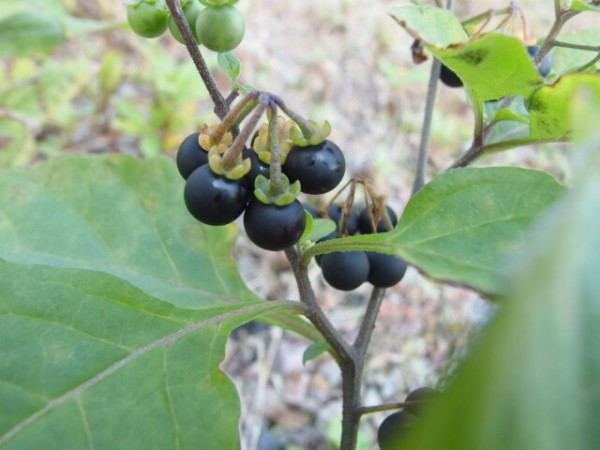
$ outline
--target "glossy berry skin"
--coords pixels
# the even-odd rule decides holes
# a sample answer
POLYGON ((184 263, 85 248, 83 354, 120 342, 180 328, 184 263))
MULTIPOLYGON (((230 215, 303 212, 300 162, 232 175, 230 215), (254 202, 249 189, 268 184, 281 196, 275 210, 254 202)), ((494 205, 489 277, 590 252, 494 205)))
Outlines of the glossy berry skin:
MULTIPOLYGON (((369 234, 373 233, 372 223, 370 222, 368 210, 365 208, 360 212, 358 219, 358 228, 361 234, 369 234)), ((397 224, 397 217, 393 210, 388 206, 386 204, 386 210, 391 222, 394 228, 397 224)), ((389 231, 385 222, 382 218, 378 223, 376 229, 378 233, 389 231)))
POLYGON ((259 247, 267 250, 276 251, 285 249, 297 243, 304 231, 306 224, 305 210, 301 203, 297 200, 288 205, 280 206, 273 204, 266 204, 253 197, 247 207, 244 216, 244 226, 247 234, 250 240, 259 247))
POLYGON ((237 47, 241 42, 245 33, 245 20, 243 14, 236 8, 232 6, 226 5, 224 6, 207 6, 199 13, 196 22, 196 32, 199 42, 207 48, 216 52, 225 52, 230 51, 237 47))
POLYGON ((407 265, 405 261, 395 255, 392 255, 369 251, 367 253, 370 268, 367 280, 370 283, 374 286, 380 288, 388 288, 393 286, 400 282, 406 273, 407 265))
MULTIPOLYGON (((541 77, 544 78, 549 74, 552 68, 552 55, 548 53, 538 65, 538 72, 541 77)), ((529 56, 533 59, 538 54, 541 47, 539 46, 528 46, 527 49, 529 56)))
POLYGON ((358 287, 367 280, 369 269, 369 263, 367 255, 364 251, 352 251, 348 252, 337 252, 324 254, 320 260, 320 264, 323 276, 329 285, 336 289, 344 291, 350 291, 358 287))
MULTIPOLYGON (((196 42, 199 43, 199 41, 196 30, 196 21, 199 14, 204 8, 204 5, 201 4, 199 0, 193 0, 188 3, 182 8, 184 15, 196 42)), ((177 26, 174 17, 170 16, 168 24, 169 29, 173 37, 179 42, 183 44, 184 40, 177 26)))
POLYGON ((208 153, 199 146, 198 139, 199 133, 195 132, 186 137, 179 147, 176 157, 176 162, 179 173, 186 181, 190 175, 198 168, 203 165, 208 163, 208 153))
POLYGON ((254 181, 258 175, 262 175, 269 179, 270 177, 270 166, 262 162, 258 157, 257 153, 253 149, 249 148, 245 148, 242 153, 242 157, 245 159, 247 158, 251 160, 251 168, 249 172, 244 176, 244 180, 248 183, 248 187, 252 190, 254 190, 254 181))
POLYGON ((150 2, 142 1, 132 5, 128 5, 127 10, 127 20, 130 27, 136 34, 146 38, 154 38, 163 34, 166 30, 168 26, 169 15, 168 11, 161 7, 158 2, 150 2))
POLYGON ((301 187, 301 191, 308 194, 322 194, 330 191, 338 185, 344 176, 346 165, 344 155, 338 146, 331 141, 327 140, 320 144, 303 147, 297 146, 292 147, 282 168, 283 173, 287 176, 290 182, 300 181, 301 187))
POLYGON ((184 190, 184 200, 189 211, 196 219, 205 224, 215 226, 229 224, 242 214, 248 201, 250 191, 242 180, 230 180, 213 172, 207 163, 194 171, 187 179, 184 190))
POLYGON ((442 83, 449 87, 455 88, 462 87, 463 83, 461 79, 453 71, 443 64, 442 63, 439 78, 442 83))
POLYGON ((405 402, 419 401, 423 403, 410 406, 405 407, 403 410, 417 417, 420 417, 423 411, 424 407, 428 406, 426 402, 427 402, 439 396, 439 392, 435 389, 428 387, 422 387, 414 390, 409 393, 406 398, 405 402))
MULTIPOLYGON (((330 219, 334 221, 337 225, 340 232, 341 223, 340 223, 342 207, 338 204, 333 204, 327 209, 327 213, 330 219)), ((353 235, 357 233, 358 229, 358 216, 355 211, 351 211, 347 223, 347 231, 348 235, 353 235)))
POLYGON ((402 441, 408 432, 416 426, 417 420, 413 415, 405 411, 398 411, 386 417, 380 425, 378 430, 377 439, 380 450, 397 450, 401 449, 402 441))

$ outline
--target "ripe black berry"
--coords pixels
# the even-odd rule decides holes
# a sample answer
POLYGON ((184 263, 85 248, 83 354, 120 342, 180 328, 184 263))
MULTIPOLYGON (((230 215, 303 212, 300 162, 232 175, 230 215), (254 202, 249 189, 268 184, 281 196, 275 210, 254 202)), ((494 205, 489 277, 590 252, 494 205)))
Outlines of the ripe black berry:
POLYGON ((407 266, 406 262, 397 256, 369 251, 367 253, 370 269, 367 281, 376 287, 383 288, 387 288, 395 285, 401 281, 406 272, 407 266))
POLYGON ((254 181, 258 175, 262 175, 269 180, 270 176, 270 170, 269 166, 261 161, 258 157, 257 153, 251 148, 247 148, 242 151, 242 156, 244 159, 249 158, 251 161, 251 168, 249 172, 244 176, 244 180, 248 183, 249 190, 254 191, 254 181))
POLYGON ((344 175, 346 165, 344 155, 337 145, 331 141, 327 140, 320 144, 303 147, 297 146, 292 147, 282 168, 283 173, 289 178, 291 183, 299 179, 301 186, 301 191, 308 194, 322 194, 330 191, 336 187, 342 179, 344 175))
POLYGON ((194 171, 187 179, 184 190, 184 199, 189 212, 200 222, 210 225, 223 225, 231 222, 241 215, 248 201, 250 191, 246 188, 246 183, 241 180, 230 180, 213 172, 207 163, 194 171))
MULTIPOLYGON (((330 219, 336 223, 338 227, 338 231, 344 231, 340 229, 341 225, 341 217, 342 207, 338 204, 333 204, 327 209, 327 213, 330 219)), ((347 231, 348 235, 353 235, 357 233, 358 229, 358 216, 355 211, 351 211, 347 223, 347 231)))
POLYGON ((306 203, 304 203, 303 206, 306 211, 314 218, 320 218, 318 211, 316 207, 310 204, 306 203))
MULTIPOLYGON (((369 234, 373 233, 373 228, 369 216, 369 211, 365 208, 360 212, 358 219, 358 227, 359 231, 363 234, 369 234)), ((388 215, 394 228, 397 224, 397 217, 393 210, 387 205, 385 207, 388 215)), ((389 231, 385 221, 382 219, 378 221, 376 229, 378 233, 389 231)), ((372 215, 374 215, 373 210, 372 211, 372 215)))
POLYGON ((386 417, 380 425, 378 431, 377 438, 380 450, 397 450, 401 448, 401 443, 407 433, 416 426, 417 419, 411 414, 405 411, 398 411, 386 417))
POLYGON ((442 83, 449 87, 457 88, 458 87, 462 87, 463 83, 461 79, 457 76, 455 72, 454 72, 445 65, 442 63, 439 78, 442 83))
POLYGON ((439 391, 435 389, 428 387, 422 387, 414 390, 409 393, 406 398, 404 402, 415 402, 417 401, 421 403, 405 407, 403 410, 417 417, 421 415, 424 407, 426 407, 427 403, 439 395, 439 391))
MULTIPOLYGON (((552 68, 552 56, 549 52, 538 65, 538 72, 541 77, 544 78, 549 74, 552 68)), ((538 54, 541 47, 536 45, 537 46, 528 46, 527 49, 529 56, 533 59, 538 54)))
POLYGON ((208 162, 208 153, 199 146, 198 139, 199 133, 195 132, 186 137, 181 144, 176 155, 176 162, 179 172, 184 179, 186 179, 198 168, 208 162))
POLYGON ((352 251, 348 252, 337 252, 324 254, 320 260, 320 264, 323 275, 328 284, 334 288, 339 290, 348 291, 355 289, 367 280, 369 269, 369 263, 367 255, 364 251, 352 251))
POLYGON ((280 206, 273 204, 266 204, 253 197, 247 207, 244 216, 244 226, 249 239, 258 246, 264 249, 275 251, 287 248, 295 244, 301 237, 306 224, 305 210, 301 203, 297 200, 288 205, 280 206))

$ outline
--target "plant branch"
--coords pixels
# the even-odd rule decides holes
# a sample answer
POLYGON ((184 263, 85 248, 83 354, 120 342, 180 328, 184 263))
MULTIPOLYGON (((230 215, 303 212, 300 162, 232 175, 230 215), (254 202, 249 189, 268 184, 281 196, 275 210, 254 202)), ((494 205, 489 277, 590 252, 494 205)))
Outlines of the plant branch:
POLYGON ((432 122, 438 82, 441 66, 441 62, 436 58, 434 58, 431 68, 426 101, 423 123, 417 161, 415 177, 412 192, 415 193, 421 189, 425 183, 425 174, 427 165, 429 144, 430 144, 432 122))
POLYGON ((596 52, 600 52, 600 46, 596 46, 579 44, 565 42, 559 41, 554 41, 551 45, 554 47, 560 47, 580 50, 587 51, 596 52))
POLYGON ((371 294, 366 310, 365 315, 363 319, 356 339, 354 343, 354 347, 361 359, 364 359, 375 325, 376 320, 385 294, 385 289, 379 288, 374 288, 371 294))
POLYGON ((199 73, 215 107, 214 112, 220 119, 224 118, 229 109, 229 105, 219 90, 215 82, 195 40, 182 10, 179 0, 166 0, 166 3, 184 40, 188 52, 199 73))

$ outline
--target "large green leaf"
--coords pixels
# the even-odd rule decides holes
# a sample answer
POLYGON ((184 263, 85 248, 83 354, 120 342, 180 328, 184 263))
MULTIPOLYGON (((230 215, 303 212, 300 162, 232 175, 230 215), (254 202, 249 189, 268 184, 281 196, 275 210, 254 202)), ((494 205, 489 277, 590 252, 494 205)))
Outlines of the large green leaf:
POLYGON ((568 137, 570 131, 572 111, 571 109, 572 101, 578 91, 582 92, 600 102, 600 74, 580 73, 572 73, 562 77, 553 85, 544 86, 535 91, 533 95, 529 98, 527 106, 531 114, 530 125, 531 139, 558 139, 568 137))
POLYGON ((472 39, 462 44, 444 48, 429 47, 433 54, 458 75, 479 101, 493 100, 510 95, 529 95, 542 81, 537 70, 528 54, 524 43, 512 36, 496 33, 490 33, 472 39))
POLYGON ((533 222, 564 193, 564 188, 553 178, 545 172, 506 167, 456 169, 436 177, 409 201, 396 228, 388 233, 345 238, 318 244, 329 251, 354 250, 353 245, 367 246, 372 250, 388 253, 397 253, 426 274, 436 279, 468 286, 489 295, 496 296, 506 291, 511 269, 506 258, 523 244, 524 236, 533 222))
POLYGON ((266 311, 295 307, 291 302, 260 302, 229 304, 202 310, 178 307, 152 296, 116 277, 102 272, 13 263, 0 259, 0 426, 0 447, 8 449, 143 449, 237 449, 237 424, 239 417, 239 403, 235 387, 217 367, 223 358, 226 338, 233 327, 266 311))
POLYGON ((104 157, 77 156, 57 159, 30 168, 7 171, 0 179, 0 257, 19 262, 91 269, 110 273, 130 282, 149 293, 181 306, 197 308, 213 307, 224 301, 237 302, 256 299, 242 281, 230 256, 231 249, 237 233, 235 226, 207 227, 193 220, 183 205, 183 184, 171 160, 163 158, 143 162, 132 158, 112 155, 104 157))
POLYGON ((596 141, 588 150, 583 170, 576 174, 577 185, 533 230, 515 271, 519 276, 519 283, 456 376, 456 380, 425 419, 414 441, 403 443, 413 450, 427 449, 530 450, 595 449, 600 447, 600 429, 597 425, 597 418, 600 413, 600 356, 597 345, 600 339, 600 278, 597 271, 600 266, 600 176, 600 154, 597 149, 600 141, 596 141))
POLYGON ((0 47, 0 55, 5 56, 10 56, 19 55, 24 56, 44 54, 49 53, 65 41, 65 33, 61 24, 55 19, 46 15, 33 12, 18 13, 5 17, 0 20, 0 41, 2 44, 0 47))

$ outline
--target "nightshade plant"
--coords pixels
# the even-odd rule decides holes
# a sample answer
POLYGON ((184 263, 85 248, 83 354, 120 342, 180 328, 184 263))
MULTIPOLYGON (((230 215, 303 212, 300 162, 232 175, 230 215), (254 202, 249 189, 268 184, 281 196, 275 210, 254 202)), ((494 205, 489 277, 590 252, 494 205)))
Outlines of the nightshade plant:
MULTIPOLYGON (((355 450, 362 416, 389 410, 379 434, 380 448, 511 450, 554 448, 597 448, 600 444, 597 349, 600 311, 600 252, 600 137, 596 128, 600 120, 600 43, 587 41, 588 33, 562 35, 563 25, 576 15, 600 13, 598 1, 554 1, 555 21, 545 37, 534 43, 524 10, 518 2, 461 21, 441 4, 392 6, 390 16, 414 39, 415 61, 431 60, 431 72, 412 195, 395 224, 373 182, 362 180, 369 228, 352 237, 347 229, 354 199, 354 183, 336 222, 328 228, 297 205, 303 177, 293 181, 285 175, 286 158, 303 148, 322 145, 329 138, 330 124, 317 124, 296 114, 280 95, 238 85, 240 63, 232 53, 220 53, 218 62, 232 81, 233 93, 223 96, 202 57, 202 49, 231 50, 243 34, 238 16, 233 38, 198 34, 199 46, 183 10, 189 2, 128 1, 133 12, 162 10, 150 27, 142 17, 130 22, 139 34, 154 38, 172 18, 210 95, 218 121, 191 132, 177 163, 164 158, 141 161, 125 156, 72 156, 2 173, 0 185, 0 448, 188 449, 221 450, 238 448, 239 399, 232 383, 219 369, 227 338, 235 327, 254 319, 291 330, 316 343, 325 341, 342 374, 342 430, 339 449, 355 450), (364 405, 361 393, 370 340, 389 280, 377 281, 370 272, 372 251, 407 263, 432 279, 472 289, 499 305, 499 311, 440 395, 416 395, 392 404, 364 405), (460 78, 474 118, 472 143, 449 168, 426 182, 425 173, 435 98, 442 63, 460 78), (261 247, 284 251, 297 283, 300 301, 264 301, 246 287, 229 257, 237 232, 230 222, 242 214, 248 236, 261 247), (323 311, 308 278, 308 266, 317 255, 329 280, 341 281, 331 270, 352 255, 361 255, 354 281, 374 281, 355 340, 346 340, 323 311), (570 141, 578 149, 571 190, 545 172, 516 167, 485 167, 487 155, 525 145, 570 141), (246 177, 257 160, 269 166, 269 176, 246 177), (290 220, 265 237, 260 223, 277 221, 290 220), (552 70, 539 74, 547 54, 553 54, 552 70), (221 204, 221 187, 232 204, 221 204), (208 153, 199 158, 186 154, 189 150, 208 153), (186 214, 183 191, 188 208, 201 223, 186 214), (532 58, 527 47, 540 45, 532 58), (246 156, 250 146, 258 159, 246 156), (336 236, 317 242, 337 229, 336 236)), ((235 1, 202 0, 206 8, 232 8, 235 1)), ((326 192, 320 182, 314 191, 326 192)))

